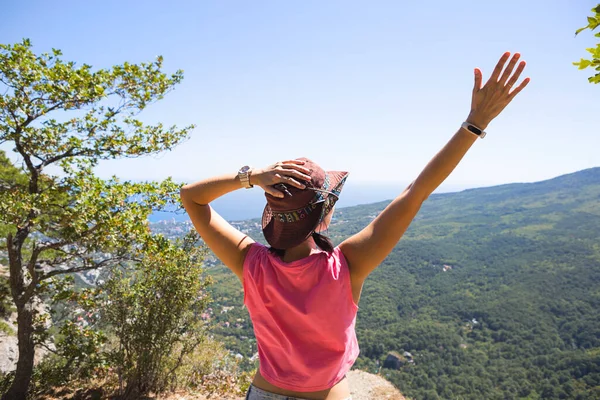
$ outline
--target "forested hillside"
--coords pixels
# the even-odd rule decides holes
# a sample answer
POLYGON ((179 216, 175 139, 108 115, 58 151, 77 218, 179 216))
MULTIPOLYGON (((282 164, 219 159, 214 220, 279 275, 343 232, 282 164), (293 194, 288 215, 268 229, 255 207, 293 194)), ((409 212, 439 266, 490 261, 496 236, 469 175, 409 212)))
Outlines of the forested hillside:
MULTIPOLYGON (((377 372, 390 351, 412 354, 399 369, 382 369, 381 373, 401 389, 406 396, 417 399, 599 399, 600 392, 600 167, 537 183, 505 185, 430 196, 396 249, 366 281, 359 307, 357 330, 361 351, 356 368, 377 372)), ((210 270, 217 281, 213 288, 215 318, 223 323, 215 331, 231 349, 247 357, 252 356, 256 348, 246 310, 242 309, 242 286, 232 273, 220 267, 210 270), (235 306, 223 313, 221 306, 235 306)), ((366 225, 388 202, 338 209, 329 233, 337 243, 366 225)), ((260 232, 252 231, 251 236, 261 241, 260 232)))

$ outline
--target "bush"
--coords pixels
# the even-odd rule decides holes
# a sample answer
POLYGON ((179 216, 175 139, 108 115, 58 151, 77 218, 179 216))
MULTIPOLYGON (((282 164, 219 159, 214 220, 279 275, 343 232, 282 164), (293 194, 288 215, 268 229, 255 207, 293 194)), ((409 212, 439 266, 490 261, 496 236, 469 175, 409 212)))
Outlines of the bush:
POLYGON ((184 357, 181 367, 177 373, 173 389, 178 388, 185 388, 191 390, 199 390, 208 395, 217 395, 222 396, 227 394, 244 395, 249 387, 255 372, 242 372, 238 361, 231 355, 230 351, 225 348, 224 344, 215 340, 211 337, 207 337, 204 341, 194 352, 189 354, 184 357))
POLYGON ((117 339, 117 347, 112 351, 111 359, 126 387, 122 398, 137 398, 150 392, 160 393, 177 386, 178 372, 183 366, 187 356, 194 353, 205 338, 204 322, 199 318, 209 300, 204 288, 211 282, 203 277, 200 263, 204 251, 198 247, 199 237, 196 232, 191 232, 182 239, 172 242, 160 235, 153 236, 140 251, 140 262, 132 269, 115 269, 104 287, 106 294, 103 318, 117 339))

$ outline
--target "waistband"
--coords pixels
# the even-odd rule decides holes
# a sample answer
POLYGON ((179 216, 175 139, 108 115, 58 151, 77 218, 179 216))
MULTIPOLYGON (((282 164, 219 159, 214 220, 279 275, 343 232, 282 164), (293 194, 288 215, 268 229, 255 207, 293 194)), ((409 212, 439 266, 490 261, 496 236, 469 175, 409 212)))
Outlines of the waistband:
MULTIPOLYGON (((259 388, 251 384, 246 395, 246 400, 307 400, 309 399, 288 396, 272 393, 259 388)), ((345 400, 352 400, 351 396, 344 399, 345 400)))

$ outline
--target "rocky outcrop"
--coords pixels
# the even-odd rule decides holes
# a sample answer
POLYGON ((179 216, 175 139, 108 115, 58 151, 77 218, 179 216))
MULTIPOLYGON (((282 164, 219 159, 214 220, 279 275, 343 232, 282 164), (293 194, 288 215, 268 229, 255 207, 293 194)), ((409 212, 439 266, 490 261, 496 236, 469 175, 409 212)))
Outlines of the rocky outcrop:
POLYGON ((4 373, 12 371, 16 368, 16 364, 18 357, 17 336, 8 336, 0 333, 0 373, 4 373))
MULTIPOLYGON (((388 381, 381 376, 372 374, 359 370, 352 370, 347 375, 353 400, 408 400, 388 381)), ((156 400, 211 400, 216 397, 208 397, 201 394, 196 394, 191 396, 187 393, 177 393, 159 397, 156 400)), ((219 400, 243 400, 243 397, 226 397, 220 396, 219 400)))
POLYGON ((391 383, 381 376, 372 374, 359 370, 352 370, 347 375, 353 400, 406 400, 406 398, 402 395, 398 389, 394 387, 391 383))
POLYGON ((393 352, 389 352, 387 357, 383 364, 383 368, 394 369, 399 369, 408 362, 408 359, 404 356, 399 354, 399 353, 392 351, 393 352))

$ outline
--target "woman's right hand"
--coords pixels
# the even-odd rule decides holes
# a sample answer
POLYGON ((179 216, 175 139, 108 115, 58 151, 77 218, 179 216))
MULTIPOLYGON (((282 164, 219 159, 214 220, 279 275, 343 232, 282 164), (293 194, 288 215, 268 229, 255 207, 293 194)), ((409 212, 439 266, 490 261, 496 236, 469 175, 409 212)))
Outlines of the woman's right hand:
POLYGON ((284 193, 273 186, 274 185, 282 183, 302 189, 306 187, 301 181, 307 182, 311 180, 309 169, 303 166, 306 162, 299 160, 288 160, 286 161, 278 162, 272 165, 262 169, 254 169, 250 175, 250 184, 261 187, 265 192, 270 194, 275 197, 284 198, 284 193))
POLYGON ((518 86, 514 87, 526 65, 524 61, 520 61, 513 75, 513 71, 520 57, 520 53, 515 53, 504 70, 504 67, 510 56, 510 52, 505 52, 501 57, 488 81, 482 86, 482 73, 477 67, 475 70, 475 82, 472 96, 471 111, 466 121, 474 125, 483 130, 497 116, 501 113, 504 109, 513 99, 529 82, 531 78, 525 78, 518 86))

